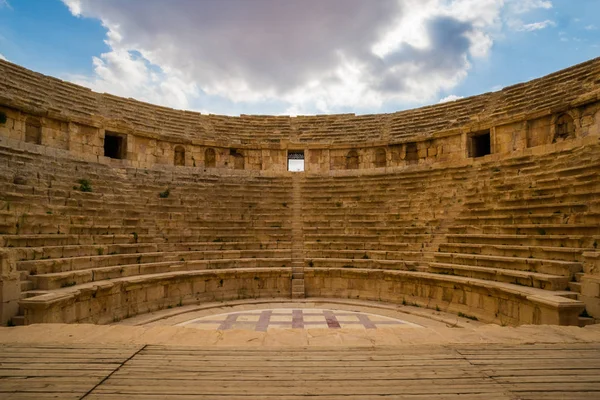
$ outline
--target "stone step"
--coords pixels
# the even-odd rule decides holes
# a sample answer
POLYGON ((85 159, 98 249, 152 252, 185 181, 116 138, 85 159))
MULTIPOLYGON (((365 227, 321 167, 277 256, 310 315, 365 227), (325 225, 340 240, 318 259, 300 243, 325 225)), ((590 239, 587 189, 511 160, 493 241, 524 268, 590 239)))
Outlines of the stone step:
POLYGON ((584 327, 590 325, 596 324, 597 323, 595 319, 590 317, 579 317, 578 320, 578 326, 580 327, 584 327))
POLYGON ((582 261, 582 253, 583 249, 578 248, 540 246, 516 245, 507 245, 477 244, 475 238, 472 243, 442 243, 438 246, 440 251, 446 253, 460 253, 477 254, 493 256, 502 256, 530 258, 528 257, 566 261, 582 261))
POLYGON ((568 284, 569 290, 575 293, 581 293, 581 283, 579 282, 569 282, 568 284))
POLYGON ((25 292, 34 289, 34 285, 33 281, 29 280, 21 280, 20 282, 20 286, 21 292, 25 292))
POLYGON ((554 291, 559 290, 565 290, 570 286, 569 277, 558 276, 531 272, 523 271, 517 271, 499 268, 485 267, 480 267, 468 265, 449 264, 439 263, 429 263, 429 272, 450 275, 455 275, 487 280, 502 282, 554 291))
POLYGON ((437 262, 442 263, 449 264, 468 265, 482 267, 500 268, 510 270, 526 271, 571 278, 576 272, 581 272, 583 268, 581 263, 577 262, 517 257, 492 256, 475 254, 455 253, 440 253, 434 255, 437 262))
POLYGON ((11 321, 12 325, 17 326, 21 326, 25 325, 25 317, 22 315, 18 315, 13 317, 12 316, 11 321))

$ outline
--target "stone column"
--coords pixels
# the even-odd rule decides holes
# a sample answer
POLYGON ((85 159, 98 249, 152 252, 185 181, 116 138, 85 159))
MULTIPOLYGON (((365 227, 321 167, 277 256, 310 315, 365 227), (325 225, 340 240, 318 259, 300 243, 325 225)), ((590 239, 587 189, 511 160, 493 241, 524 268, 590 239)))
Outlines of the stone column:
POLYGON ((16 268, 16 263, 13 255, 8 250, 0 249, 0 299, 1 303, 0 310, 0 324, 5 326, 11 318, 17 315, 19 307, 18 302, 20 299, 20 283, 19 274, 16 268))

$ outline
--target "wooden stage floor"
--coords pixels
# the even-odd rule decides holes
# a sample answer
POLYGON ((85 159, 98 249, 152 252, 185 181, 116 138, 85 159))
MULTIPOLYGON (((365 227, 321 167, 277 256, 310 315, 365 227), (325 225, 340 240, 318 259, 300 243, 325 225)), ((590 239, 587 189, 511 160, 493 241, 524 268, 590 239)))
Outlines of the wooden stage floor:
POLYGON ((286 349, 185 347, 173 345, 83 344, 47 344, 8 343, 0 345, 0 398, 5 399, 187 399, 294 400, 306 397, 317 400, 448 399, 600 399, 600 343, 546 344, 524 344, 512 345, 492 344, 399 346, 375 348, 290 348, 286 349))

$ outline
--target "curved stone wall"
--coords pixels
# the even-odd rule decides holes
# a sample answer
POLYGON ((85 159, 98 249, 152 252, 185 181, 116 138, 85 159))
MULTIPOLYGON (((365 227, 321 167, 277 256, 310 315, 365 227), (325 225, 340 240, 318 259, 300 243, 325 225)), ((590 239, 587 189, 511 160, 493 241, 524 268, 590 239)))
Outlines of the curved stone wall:
POLYGON ((111 157, 121 159, 120 164, 143 168, 158 165, 173 165, 190 167, 282 172, 287 170, 287 151, 304 151, 306 172, 327 173, 332 170, 389 168, 424 163, 455 161, 490 154, 502 154, 600 133, 599 94, 600 59, 595 59, 545 77, 490 93, 448 103, 388 114, 357 116, 353 114, 291 117, 251 116, 228 117, 176 110, 103 94, 30 71, 5 61, 0 61, 0 111, 6 115, 6 121, 0 125, 0 136, 10 140, 30 142, 68 151, 90 161, 108 162, 111 157))

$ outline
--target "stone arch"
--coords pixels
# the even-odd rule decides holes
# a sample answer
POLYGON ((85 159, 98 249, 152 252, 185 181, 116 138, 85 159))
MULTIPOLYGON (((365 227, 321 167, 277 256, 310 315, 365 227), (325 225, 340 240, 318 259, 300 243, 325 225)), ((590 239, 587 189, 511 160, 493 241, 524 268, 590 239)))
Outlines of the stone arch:
POLYGON ((376 168, 383 168, 387 166, 387 153, 385 149, 383 148, 378 148, 375 150, 375 154, 374 163, 376 168))
POLYGON ((205 167, 210 168, 215 168, 216 166, 216 155, 215 150, 211 148, 207 148, 205 151, 205 167))
POLYGON ((356 150, 351 150, 347 153, 346 158, 346 169, 358 169, 359 167, 359 158, 358 154, 356 150))
POLYGON ((176 146, 174 150, 174 165, 177 166, 185 166, 185 148, 182 146, 176 146))
POLYGON ((25 122, 25 141, 29 143, 41 144, 41 124, 39 119, 32 117, 28 117, 25 122))
POLYGON ((574 120, 570 115, 565 113, 561 115, 556 119, 555 126, 555 132, 553 140, 553 143, 559 142, 570 139, 575 138, 575 124, 574 120))

